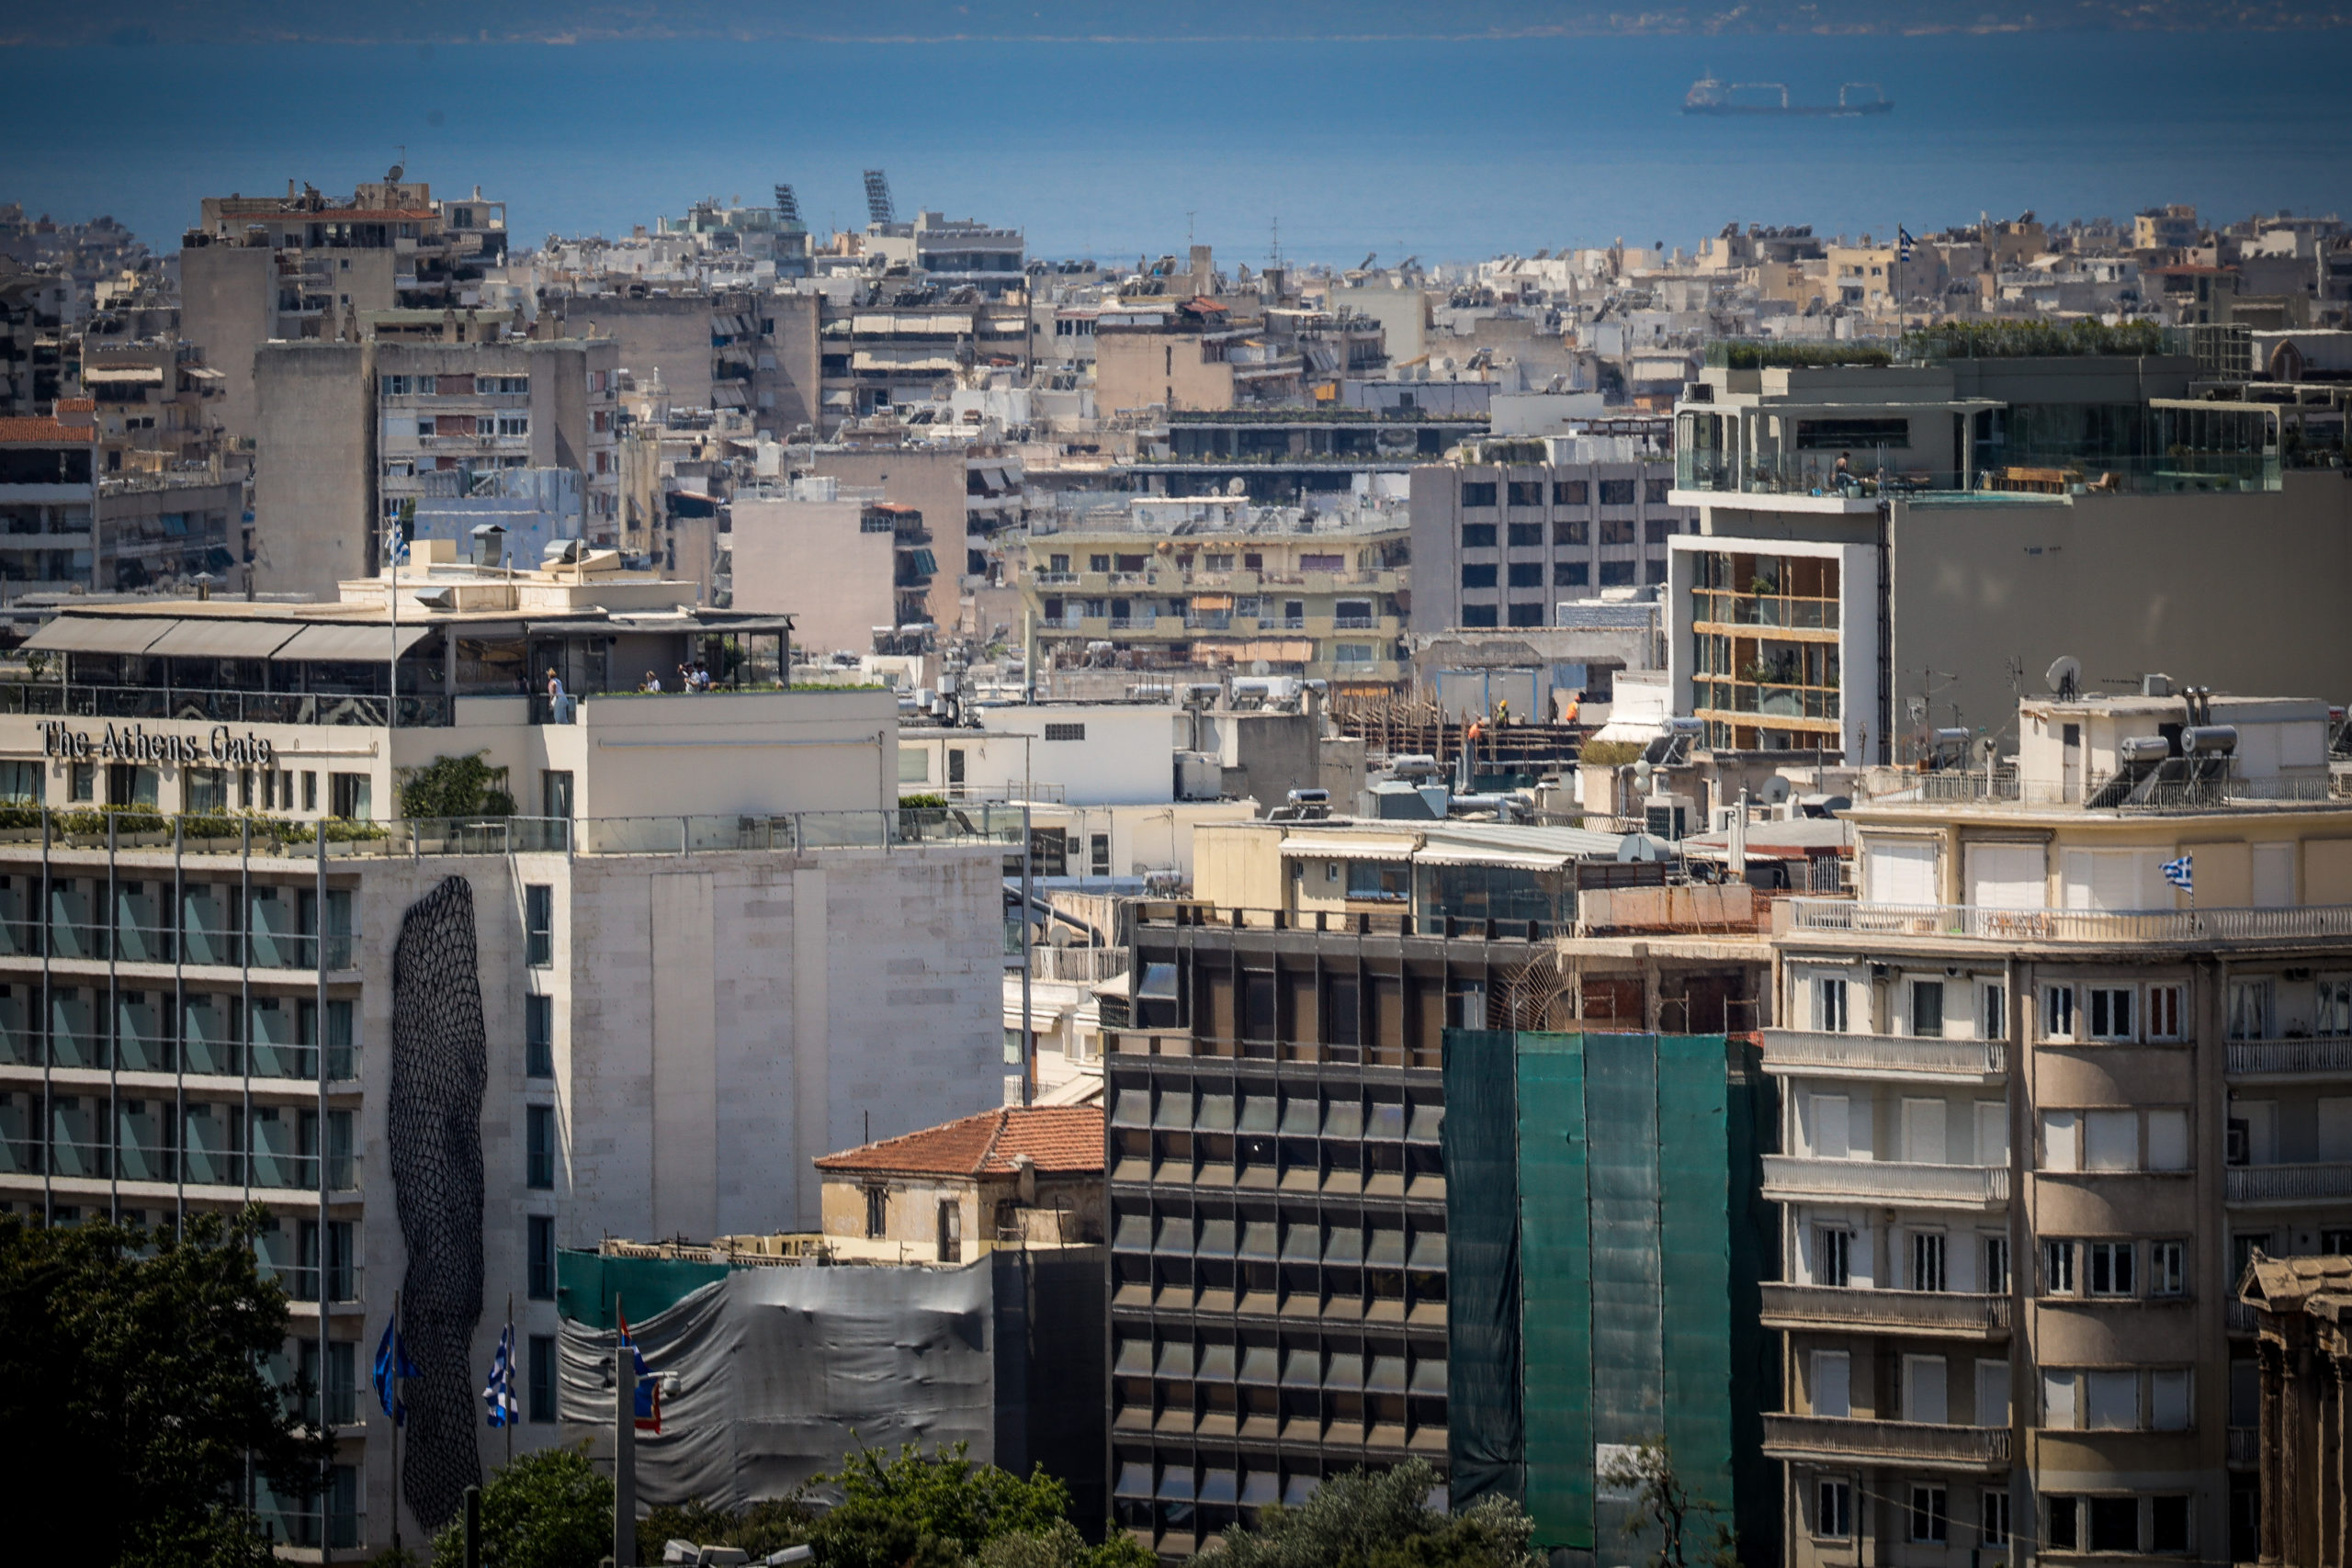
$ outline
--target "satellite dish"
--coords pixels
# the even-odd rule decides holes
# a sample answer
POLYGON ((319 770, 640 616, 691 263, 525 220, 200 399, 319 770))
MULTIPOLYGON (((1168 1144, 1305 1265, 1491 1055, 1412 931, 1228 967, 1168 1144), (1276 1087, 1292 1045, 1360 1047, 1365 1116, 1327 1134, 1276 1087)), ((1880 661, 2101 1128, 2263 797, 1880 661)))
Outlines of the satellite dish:
POLYGON ((1271 662, 1265 660, 1260 659, 1252 661, 1252 673, 1259 676, 1264 676, 1271 673, 1271 662))
POLYGON ((2071 698, 2078 693, 2081 672, 2080 660, 2073 656, 2059 656, 2049 667, 2045 674, 2045 681, 2053 694, 2061 697, 2071 698))
POLYGON ((1776 805, 1783 803, 1789 798, 1791 788, 1788 781, 1784 778, 1776 776, 1764 784, 1763 798, 1767 803, 1776 805))
POLYGON ((388 183, 399 183, 402 178, 404 172, 403 164, 394 164, 390 167, 386 178, 388 183))

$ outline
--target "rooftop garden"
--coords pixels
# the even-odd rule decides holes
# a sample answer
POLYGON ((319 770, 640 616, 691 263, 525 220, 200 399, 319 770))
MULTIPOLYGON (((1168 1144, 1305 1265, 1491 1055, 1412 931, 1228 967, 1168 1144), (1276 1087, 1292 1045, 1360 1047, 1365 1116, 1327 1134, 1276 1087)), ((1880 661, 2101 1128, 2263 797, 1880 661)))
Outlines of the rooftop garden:
POLYGON ((1705 362, 1709 367, 1742 370, 1831 367, 1853 366, 1884 367, 1894 362, 1894 354, 1883 344, 1858 342, 1823 343, 1730 339, 1708 343, 1705 349, 1705 362))
POLYGON ((1947 322, 1911 330, 1901 340, 1904 357, 1917 361, 1974 358, 2154 355, 2168 352, 2166 329, 2152 321, 2132 321, 2110 325, 2089 318, 2064 322, 2002 320, 1947 322))

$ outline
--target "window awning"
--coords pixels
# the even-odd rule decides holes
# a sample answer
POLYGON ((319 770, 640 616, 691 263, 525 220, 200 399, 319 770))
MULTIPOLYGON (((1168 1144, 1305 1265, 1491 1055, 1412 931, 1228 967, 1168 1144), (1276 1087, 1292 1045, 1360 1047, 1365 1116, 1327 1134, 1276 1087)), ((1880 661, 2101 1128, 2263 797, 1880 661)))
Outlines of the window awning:
MULTIPOLYGON (((314 625, 306 626, 271 656, 277 660, 305 660, 376 661, 393 656, 395 635, 387 622, 335 625, 314 625)), ((397 632, 397 653, 403 655, 434 631, 431 626, 401 625, 397 632)))
POLYGON ((1546 854, 1491 850, 1475 846, 1454 847, 1432 845, 1422 850, 1416 859, 1419 864, 1478 866, 1538 871, 1555 871, 1563 869, 1577 857, 1566 854, 1546 854))
POLYGON ((1286 857, 1395 862, 1412 859, 1419 840, 1412 838, 1375 838, 1312 834, 1286 836, 1280 843, 1280 853, 1286 857))
POLYGON ((88 385, 120 384, 145 384, 161 385, 164 378, 164 367, 153 365, 85 366, 82 374, 83 380, 88 385))
POLYGON ((36 631, 23 645, 28 650, 113 653, 140 653, 176 624, 161 618, 61 615, 36 631))
POLYGON ((266 659, 302 629, 299 626, 283 622, 254 621, 240 617, 205 617, 177 621, 145 650, 153 656, 266 659))

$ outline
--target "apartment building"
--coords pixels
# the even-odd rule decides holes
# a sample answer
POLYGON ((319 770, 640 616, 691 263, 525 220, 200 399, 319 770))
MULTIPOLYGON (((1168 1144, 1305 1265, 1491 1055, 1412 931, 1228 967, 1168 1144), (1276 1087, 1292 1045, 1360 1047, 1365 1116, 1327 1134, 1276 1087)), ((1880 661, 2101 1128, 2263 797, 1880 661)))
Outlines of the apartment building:
POLYGON ((1669 540, 1695 528, 1696 510, 1673 497, 1674 479, 1661 454, 1633 437, 1590 436, 1466 443, 1459 458, 1415 468, 1410 474, 1414 572, 1411 627, 1417 635, 1429 636, 1457 628, 1537 627, 1555 626, 1559 604, 1591 598, 1597 589, 1662 585, 1668 579, 1669 540))
POLYGON ((425 498, 471 496, 492 474, 507 469, 571 469, 581 475, 582 525, 590 544, 617 543, 620 477, 616 427, 617 345, 608 339, 524 339, 488 330, 467 341, 446 341, 464 327, 454 318, 430 338, 375 334, 356 342, 270 342, 253 356, 259 395, 253 571, 257 589, 332 597, 339 581, 378 570, 388 534, 425 498))
POLYGON ((741 288, 650 288, 616 279, 614 287, 598 292, 571 292, 546 301, 571 337, 610 337, 619 344, 619 367, 644 387, 658 379, 670 405, 679 409, 742 410, 756 428, 783 437, 813 422, 819 401, 818 299, 809 296, 763 294, 741 288))
POLYGON ((898 646, 901 637, 926 644, 933 627, 930 600, 940 570, 938 543, 921 511, 884 501, 880 488, 840 485, 829 478, 802 478, 778 493, 739 493, 732 504, 728 543, 730 603, 738 609, 780 614, 787 605, 802 607, 795 621, 804 646, 824 652, 922 651, 898 646), (826 591, 811 595, 807 573, 821 569, 826 591))
MULTIPOLYGON (((1170 412, 1159 423, 1139 425, 1133 433, 1134 453, 1114 465, 1112 471, 1157 494, 1190 496, 1242 493, 1263 504, 1282 504, 1305 491, 1331 492, 1370 486, 1401 495, 1406 477, 1416 464, 1436 461, 1456 445, 1487 432, 1485 414, 1446 409, 1424 388, 1418 392, 1408 384, 1383 409, 1317 406, 1170 412)), ((1386 387, 1387 383, 1353 383, 1350 386, 1386 387)))
POLYGON ((289 180, 286 196, 204 197, 198 222, 183 236, 180 256, 182 334, 203 347, 209 363, 222 372, 218 418, 229 437, 248 440, 259 433, 254 356, 269 341, 331 338, 348 315, 399 309, 460 309, 480 304, 484 269, 503 263, 506 249, 504 203, 483 198, 478 186, 470 197, 435 198, 427 182, 404 180, 397 164, 382 181, 358 183, 349 201, 337 202, 289 180))
POLYGON ((1217 666, 1264 673, 1301 675, 1349 685, 1386 686, 1402 679, 1408 522, 1391 509, 1370 504, 1331 513, 1255 508, 1243 498, 1137 499, 1120 511, 1042 514, 1031 520, 1021 581, 1033 658, 1056 665, 1158 669, 1217 666))
POLYGON ((2327 709, 2319 702, 2154 695, 2023 700, 2015 773, 1887 774, 1854 806, 1859 897, 1784 899, 1776 908, 1775 982, 1785 1027, 1764 1032, 1764 1067, 1782 1085, 1781 1153, 1765 1159, 1764 1197, 1780 1204, 1782 1281, 1763 1288, 1764 1321, 1781 1332, 1785 1412, 1766 1421, 1767 1451, 1785 1465, 1788 1562, 1953 1565, 1996 1555, 2250 1561, 2269 1548, 2256 1498, 2257 1368, 2252 1314, 2233 1302, 2250 1256, 2341 1250, 2352 1241, 2352 805, 2327 756, 2327 709))
POLYGON ((259 1202, 270 1215, 262 1251, 297 1303, 282 1362, 318 1378, 336 1442, 324 1505, 260 1502, 294 1557, 364 1554, 437 1530, 482 1472, 480 1382, 514 1298, 522 1451, 557 1441, 558 1251, 614 1235, 706 1235, 820 1229, 818 1156, 986 1109, 1001 1100, 1001 874, 1019 819, 998 807, 931 818, 895 808, 894 700, 886 694, 781 688, 785 623, 695 611, 692 586, 597 570, 507 574, 420 558, 394 633, 386 579, 356 582, 335 605, 153 602, 62 613, 32 639, 58 660, 57 680, 11 687, 0 716, 0 777, 14 812, 0 841, 0 1202, 53 1224, 102 1215, 150 1223, 259 1202), (397 815, 402 780, 439 760, 479 755, 525 814, 420 821, 397 815), (413 1357, 395 1498, 390 1425, 366 1390, 368 1357, 399 1292, 413 1357), (697 696, 634 693, 634 671, 695 659, 741 682, 697 696), (517 694, 521 674, 561 669, 573 694, 560 703, 517 694), (384 690, 394 645, 403 647, 398 712, 384 690), (714 750, 774 766, 709 767, 714 750))
POLYGON ((961 373, 980 367, 1010 370, 1016 383, 1026 381, 1031 361, 1033 326, 1026 305, 971 297, 962 291, 877 284, 846 303, 825 295, 820 312, 818 423, 829 433, 845 420, 887 412, 902 404, 929 402, 937 389, 956 383, 961 373))
POLYGON ((205 463, 220 447, 220 432, 212 416, 222 375, 205 364, 199 345, 170 338, 114 345, 85 344, 79 378, 91 400, 100 445, 99 468, 103 473, 170 471, 205 463))
POLYGON ((51 592, 126 591, 208 571, 224 577, 231 568, 230 519, 242 509, 242 484, 208 469, 123 474, 100 472, 101 433, 92 399, 62 399, 56 418, 0 418, 0 582, 51 592))
MULTIPOLYGON (((1547 1486, 1582 1470, 1584 1550, 1591 1551, 1593 1430, 1577 1427, 1566 1357, 1534 1372, 1550 1320, 1528 1299, 1529 1390, 1492 1353, 1516 1353, 1521 1306, 1502 1287, 1504 1252, 1455 1247, 1467 1213, 1509 1212, 1516 1198, 1453 1186, 1455 1148, 1468 1146, 1511 1184, 1514 1093, 1476 1074, 1489 1096, 1471 1143, 1460 1146, 1443 1125, 1467 1031, 1656 1029, 1662 996, 1689 997, 1709 984, 1754 987, 1766 967, 1759 936, 1573 941, 1585 868, 1621 868, 1618 835, 1455 822, 1239 822, 1195 829, 1194 902, 1136 905, 1126 1026, 1104 1028, 1112 1258, 1111 1463, 1114 1520, 1166 1556, 1181 1555, 1266 1503, 1301 1501, 1325 1475, 1419 1456, 1439 1469, 1455 1496, 1525 1492, 1528 1461, 1548 1460, 1547 1486), (1487 1289, 1465 1332, 1452 1280, 1465 1266, 1487 1289), (1464 1385, 1453 1365, 1466 1331, 1492 1376, 1464 1385), (1448 1416, 1465 1399, 1478 1424, 1458 1430, 1448 1416), (1525 1409, 1526 1438, 1495 1416, 1525 1409)), ((1569 1545, 1575 1531, 1565 1512, 1545 1545, 1569 1545)), ((1643 1420, 1643 1394, 1628 1394, 1624 1421, 1643 1420)))
POLYGON ((2334 608, 2352 583, 2352 495, 2335 474, 2281 468, 2277 408, 2192 397, 2198 362, 2188 354, 1943 357, 1929 344, 1900 364, 1815 364, 1761 344, 1723 344, 1678 407, 1672 503, 1696 512, 1699 530, 1667 543, 1667 648, 1674 712, 1699 716, 1717 750, 1838 750, 1852 763, 1912 760, 1938 727, 2003 732, 2013 719, 2013 674, 2038 675, 2062 656, 2080 656, 2088 684, 2133 687, 2144 671, 2188 669, 2200 683, 2238 690, 2328 690, 2352 658, 2352 635, 2334 608))
POLYGON ((1021 230, 1001 228, 973 220, 949 220, 939 211, 921 210, 910 223, 884 219, 868 224, 860 240, 863 254, 880 259, 888 269, 902 269, 940 288, 972 288, 993 299, 1026 288, 1025 238, 1021 230))

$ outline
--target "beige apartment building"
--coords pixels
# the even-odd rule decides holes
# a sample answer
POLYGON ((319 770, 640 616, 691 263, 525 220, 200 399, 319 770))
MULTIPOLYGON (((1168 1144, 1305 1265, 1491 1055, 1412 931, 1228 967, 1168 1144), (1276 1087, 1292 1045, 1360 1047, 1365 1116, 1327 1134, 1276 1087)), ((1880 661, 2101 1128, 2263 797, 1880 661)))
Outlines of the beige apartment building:
POLYGON ((2152 1555, 2221 1563, 2257 1555, 2253 1315, 2233 1300, 2247 1258, 2352 1246, 2352 793, 2331 760, 2324 703, 2167 695, 2154 680, 2151 695, 2024 700, 2015 772, 1893 773, 1854 807, 1860 897, 1786 899, 1776 908, 1777 1028, 1764 1031, 1764 1063, 1781 1086, 1781 1151, 1766 1158, 1764 1194, 1781 1207, 1781 1281, 1763 1287, 1765 1322, 1781 1332, 1784 1413, 1766 1418, 1766 1453, 1785 1465, 1786 1562, 1952 1568, 1998 1558, 2070 1562, 2152 1555))
POLYGON ((1136 499, 1123 511, 1038 518, 1028 532, 1021 584, 1035 664, 1158 670, 1227 666, 1238 671, 1306 676, 1352 686, 1387 686, 1403 679, 1406 570, 1412 525, 1404 513, 1375 509, 1317 514, 1257 507, 1237 498, 1136 499))

